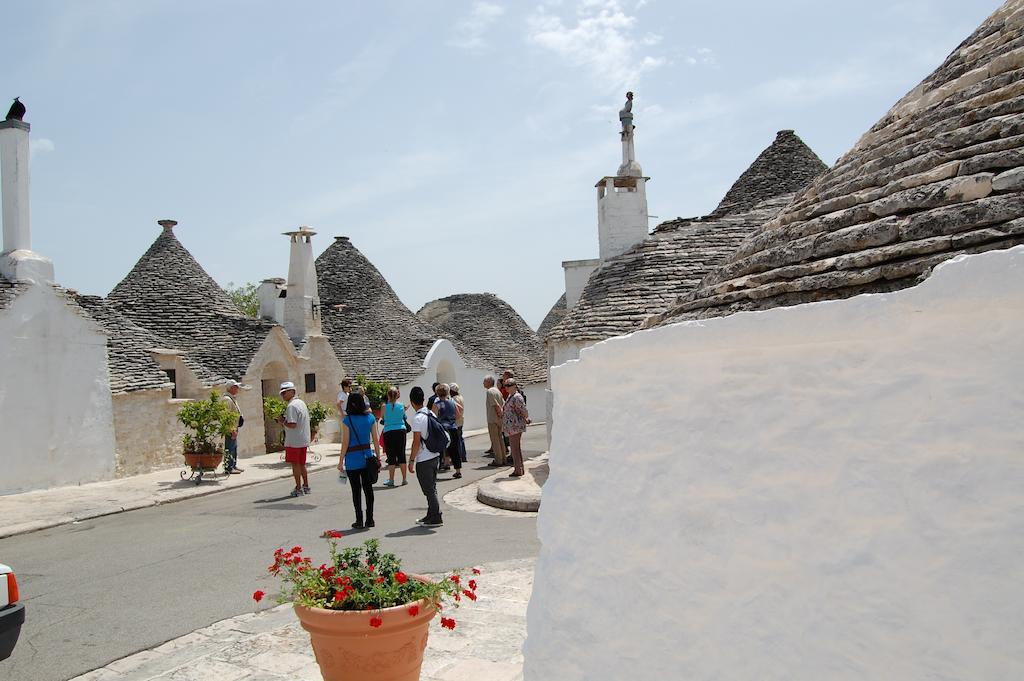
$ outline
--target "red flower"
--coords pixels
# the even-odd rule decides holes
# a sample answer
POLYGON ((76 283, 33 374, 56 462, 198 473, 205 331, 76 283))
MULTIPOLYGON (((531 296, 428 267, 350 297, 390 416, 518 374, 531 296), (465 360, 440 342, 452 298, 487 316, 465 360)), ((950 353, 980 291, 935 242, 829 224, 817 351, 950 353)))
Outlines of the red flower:
POLYGON ((261 590, 258 590, 253 593, 252 597, 257 603, 261 601, 265 596, 265 592, 261 590))
POLYGON ((471 579, 468 583, 469 588, 474 592, 477 588, 477 583, 475 580, 471 579))
POLYGON ((408 577, 404 572, 399 571, 394 574, 394 578, 397 583, 403 584, 407 583, 408 577))
POLYGON ((471 600, 473 601, 477 600, 477 595, 471 591, 467 589, 468 590, 463 590, 463 594, 471 600))
POLYGON ((331 538, 335 539, 342 538, 343 534, 339 531, 335 530, 328 530, 323 533, 324 538, 331 538))
POLYGON ((479 575, 481 574, 481 570, 478 568, 474 567, 473 569, 472 567, 472 573, 475 575, 479 575))
POLYGON ((419 606, 414 604, 408 607, 407 611, 410 616, 414 616, 418 615, 419 611, 419 606))
POLYGON ((367 564, 369 572, 373 572, 375 570, 375 566, 372 564, 367 563, 369 564, 367 564))
POLYGON ((461 600, 461 596, 460 594, 456 592, 454 595, 454 599, 456 602, 460 602, 461 600))
POLYGON ((376 583, 382 583, 386 582, 386 578, 384 577, 380 577, 375 580, 376 583))
POLYGON ((334 602, 340 603, 345 600, 347 596, 347 592, 343 590, 344 591, 339 591, 335 593, 333 598, 334 602))
POLYGON ((302 552, 302 548, 300 546, 296 546, 291 549, 290 553, 295 554, 301 553, 302 552))
POLYGON ((379 628, 383 623, 381 618, 377 617, 372 617, 370 620, 370 626, 375 628, 379 628))
POLYGON ((458 574, 454 574, 449 577, 450 581, 455 582, 453 583, 459 584, 460 582, 460 577, 458 574))
POLYGON ((441 617, 441 626, 448 629, 453 630, 456 626, 456 621, 451 618, 441 617))

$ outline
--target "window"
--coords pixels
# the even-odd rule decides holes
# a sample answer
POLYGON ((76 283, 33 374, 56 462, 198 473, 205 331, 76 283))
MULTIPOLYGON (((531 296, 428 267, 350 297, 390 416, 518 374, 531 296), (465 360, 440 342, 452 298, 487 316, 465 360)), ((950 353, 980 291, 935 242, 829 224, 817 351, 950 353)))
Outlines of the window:
POLYGON ((305 393, 311 393, 316 392, 316 378, 315 373, 306 373, 305 376, 305 393))
POLYGON ((164 369, 170 382, 174 384, 172 388, 171 398, 176 400, 177 396, 176 369, 164 369))

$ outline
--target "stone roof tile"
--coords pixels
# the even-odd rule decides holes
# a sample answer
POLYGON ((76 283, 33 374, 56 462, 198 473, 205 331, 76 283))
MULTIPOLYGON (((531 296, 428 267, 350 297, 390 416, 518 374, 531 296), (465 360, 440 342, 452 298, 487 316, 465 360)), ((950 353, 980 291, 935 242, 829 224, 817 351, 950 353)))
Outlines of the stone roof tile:
MULTIPOLYGON (((423 372, 422 363, 435 341, 443 336, 441 332, 415 315, 404 305, 378 270, 346 237, 335 237, 335 241, 316 260, 323 329, 346 373, 351 376, 365 375, 375 379, 400 384, 414 379, 423 372)), ((455 340, 454 345, 466 363, 486 367, 485 363, 463 344, 455 340)))
POLYGON ((710 217, 719 217, 732 213, 749 211, 759 202, 784 194, 792 193, 804 188, 816 177, 826 171, 827 167, 815 153, 791 130, 783 130, 778 132, 774 142, 760 154, 746 171, 737 179, 710 217))
POLYGON ((732 254, 738 245, 759 226, 776 215, 793 195, 785 195, 757 205, 754 210, 717 218, 709 217, 672 220, 659 225, 649 237, 628 251, 609 260, 591 275, 576 305, 546 336, 546 342, 569 341, 598 341, 637 330, 648 316, 665 311, 682 290, 696 286, 706 274, 732 254))
POLYGON ((444 337, 461 342, 473 350, 476 355, 488 362, 490 367, 496 370, 511 369, 519 380, 525 383, 535 383, 547 381, 546 353, 539 337, 510 305, 492 293, 458 294, 428 302, 415 314, 440 330, 444 337))
POLYGON ((167 375, 153 358, 150 350, 162 347, 161 342, 151 333, 117 312, 115 308, 107 301, 97 296, 74 294, 74 299, 107 333, 108 363, 111 391, 115 393, 166 387, 171 385, 167 375))
POLYGON ((550 332, 564 317, 567 312, 566 305, 566 294, 563 293, 546 315, 538 329, 537 334, 543 341, 550 332))
POLYGON ((240 380, 274 324, 266 321, 247 318, 236 308, 227 294, 205 271, 175 236, 171 228, 166 227, 125 278, 111 292, 108 299, 117 312, 155 335, 163 347, 185 351, 197 364, 200 379, 206 381, 218 380, 222 377, 240 380))
POLYGON ((1000 7, 929 76, 902 99, 829 170, 799 195, 779 216, 762 226, 720 267, 708 275, 694 291, 682 290, 669 311, 649 319, 649 325, 853 296, 860 293, 892 291, 919 283, 937 264, 956 255, 1012 247, 1024 241, 1024 0, 1010 0, 1000 7))

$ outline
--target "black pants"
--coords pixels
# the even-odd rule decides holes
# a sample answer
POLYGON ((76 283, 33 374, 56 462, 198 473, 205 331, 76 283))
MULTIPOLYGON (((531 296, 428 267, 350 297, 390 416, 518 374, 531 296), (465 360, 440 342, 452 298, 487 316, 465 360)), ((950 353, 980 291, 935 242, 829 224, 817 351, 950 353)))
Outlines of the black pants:
POLYGON ((446 450, 446 453, 451 464, 459 472, 462 466, 462 449, 460 445, 462 440, 460 430, 455 427, 445 428, 450 438, 450 442, 446 450))
POLYGON ((436 485, 437 474, 440 457, 436 457, 423 462, 417 461, 415 464, 416 476, 427 502, 427 510, 426 519, 430 522, 441 522, 441 515, 436 485))
POLYGON ((350 485, 354 509, 357 523, 363 523, 364 518, 361 501, 361 495, 365 495, 366 501, 366 521, 373 521, 374 492, 367 467, 362 469, 352 470, 346 471, 350 485))

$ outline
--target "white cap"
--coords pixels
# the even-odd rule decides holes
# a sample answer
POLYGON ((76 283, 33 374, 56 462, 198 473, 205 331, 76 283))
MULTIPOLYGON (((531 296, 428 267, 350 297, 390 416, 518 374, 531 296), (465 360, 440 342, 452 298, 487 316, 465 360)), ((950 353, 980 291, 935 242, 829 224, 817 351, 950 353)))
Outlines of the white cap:
POLYGON ((290 381, 286 381, 281 383, 279 394, 283 394, 285 392, 289 390, 295 390, 295 385, 290 381))
POLYGON ((238 381, 233 380, 228 382, 228 387, 235 387, 242 388, 243 384, 242 383, 238 381))

